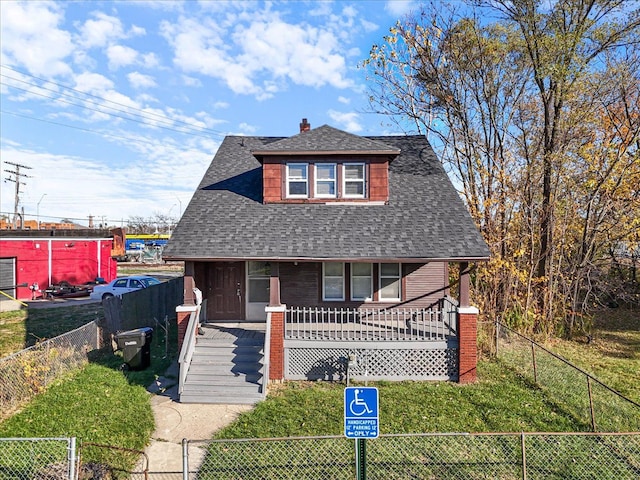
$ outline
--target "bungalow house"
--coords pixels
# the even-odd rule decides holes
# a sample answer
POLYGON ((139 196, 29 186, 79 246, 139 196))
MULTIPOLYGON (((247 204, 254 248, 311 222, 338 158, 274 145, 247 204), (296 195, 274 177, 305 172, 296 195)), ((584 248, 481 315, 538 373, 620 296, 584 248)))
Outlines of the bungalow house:
POLYGON ((313 130, 304 118, 299 133, 288 138, 227 136, 222 143, 164 251, 163 259, 185 261, 185 303, 178 308, 182 401, 215 402, 235 393, 207 390, 222 370, 209 349, 217 336, 231 335, 232 356, 221 362, 244 382, 255 384, 263 396, 269 380, 361 378, 374 379, 448 379, 465 383, 475 381, 477 309, 469 305, 469 275, 471 263, 487 260, 490 252, 425 136, 358 136, 325 125, 313 130), (241 349, 248 346, 247 333, 258 340, 252 353, 241 349), (460 275, 450 280, 450 264, 458 264, 460 275))

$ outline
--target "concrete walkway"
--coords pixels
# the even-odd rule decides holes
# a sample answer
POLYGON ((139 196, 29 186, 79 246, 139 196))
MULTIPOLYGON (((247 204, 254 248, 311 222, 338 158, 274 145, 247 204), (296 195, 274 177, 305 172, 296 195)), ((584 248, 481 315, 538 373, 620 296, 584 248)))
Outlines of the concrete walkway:
MULTIPOLYGON (((151 403, 155 419, 156 426, 150 445, 144 450, 148 458, 149 480, 165 480, 182 479, 182 442, 184 438, 193 441, 210 439, 215 432, 233 422, 242 413, 252 409, 252 405, 181 404, 178 400, 178 390, 179 368, 175 361, 163 376, 158 378, 148 389, 152 396, 151 403)), ((189 450, 189 460, 190 470, 196 470, 205 451, 194 444, 189 450)), ((144 466, 140 464, 136 471, 142 471, 144 466)))

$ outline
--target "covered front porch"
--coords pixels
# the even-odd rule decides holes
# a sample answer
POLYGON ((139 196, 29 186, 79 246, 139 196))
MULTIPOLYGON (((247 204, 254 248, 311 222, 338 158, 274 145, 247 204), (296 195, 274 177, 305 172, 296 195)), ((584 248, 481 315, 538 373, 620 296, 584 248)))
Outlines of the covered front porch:
MULTIPOLYGON (((466 383, 475 381, 477 309, 469 306, 469 264, 462 261, 459 266, 458 301, 449 295, 449 284, 425 294, 403 299, 395 305, 378 302, 346 302, 330 304, 322 301, 311 304, 294 305, 292 291, 301 291, 305 286, 297 280, 307 281, 305 292, 294 297, 305 299, 310 298, 309 289, 317 296, 321 287, 313 284, 313 275, 309 275, 310 268, 301 268, 295 263, 269 262, 269 276, 257 280, 268 283, 262 290, 264 321, 265 338, 262 370, 266 380, 275 381, 287 379, 340 380, 348 375, 352 378, 399 380, 451 380, 466 383), (283 283, 285 287, 288 306, 282 301, 281 290, 283 283)), ((213 301, 224 307, 224 301, 207 294, 207 276, 193 274, 200 266, 191 265, 185 277, 185 306, 198 304, 196 292, 203 291, 201 323, 216 322, 221 318, 209 318, 207 303, 213 301)), ((233 283, 228 281, 227 291, 242 305, 242 296, 249 298, 249 284, 257 278, 249 276, 249 263, 235 262, 233 283)), ((406 292, 415 292, 410 275, 426 277, 424 268, 404 267, 401 287, 406 292)), ((190 339, 185 320, 179 321, 179 334, 181 343, 195 341, 195 330, 191 328, 190 339)), ((256 322, 247 316, 247 302, 243 307, 233 306, 240 313, 226 320, 256 322)))

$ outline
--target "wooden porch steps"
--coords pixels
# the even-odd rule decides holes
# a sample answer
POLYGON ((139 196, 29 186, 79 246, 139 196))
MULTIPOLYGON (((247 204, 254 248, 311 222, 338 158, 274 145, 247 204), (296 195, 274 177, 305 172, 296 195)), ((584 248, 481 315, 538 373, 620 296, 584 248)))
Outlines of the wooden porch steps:
POLYGON ((181 403, 236 404, 255 404, 263 399, 262 389, 264 336, 254 333, 245 337, 242 332, 226 332, 222 334, 213 327, 205 328, 205 334, 198 337, 193 357, 180 398, 181 403))

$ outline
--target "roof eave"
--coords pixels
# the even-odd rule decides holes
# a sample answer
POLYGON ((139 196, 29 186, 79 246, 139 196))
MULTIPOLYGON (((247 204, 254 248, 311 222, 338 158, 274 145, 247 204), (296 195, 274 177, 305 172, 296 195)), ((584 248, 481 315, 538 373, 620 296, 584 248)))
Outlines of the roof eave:
POLYGON ((363 261, 375 263, 416 263, 441 262, 481 262, 488 261, 491 257, 485 256, 445 257, 278 257, 280 256, 270 257, 244 256, 238 257, 197 257, 175 255, 171 256, 163 256, 163 261, 181 261, 206 262, 263 261, 289 262, 325 262, 329 261, 346 262, 363 262, 363 261))

